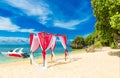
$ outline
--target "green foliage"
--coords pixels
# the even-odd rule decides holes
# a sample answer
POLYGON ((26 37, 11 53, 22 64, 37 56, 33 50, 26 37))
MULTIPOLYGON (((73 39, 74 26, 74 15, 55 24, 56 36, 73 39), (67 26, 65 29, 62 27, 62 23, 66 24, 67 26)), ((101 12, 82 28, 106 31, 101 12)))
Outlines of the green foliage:
POLYGON ((119 31, 118 32, 120 35, 120 14, 115 14, 115 15, 111 17, 111 19, 110 23, 112 28, 119 31))
POLYGON ((94 46, 98 48, 101 48, 102 46, 102 45, 100 41, 96 41, 98 42, 95 42, 94 46))
POLYGON ((72 42, 72 44, 70 46, 73 48, 82 48, 86 45, 84 43, 84 38, 81 36, 77 36, 72 42))
POLYGON ((90 34, 86 37, 85 42, 86 45, 90 45, 94 44, 94 36, 91 34, 90 34))
POLYGON ((97 39, 94 40, 98 40, 100 41, 102 45, 107 46, 109 46, 114 43, 112 42, 115 41, 114 35, 115 33, 120 34, 120 0, 92 0, 91 3, 94 9, 93 11, 94 13, 95 18, 96 16, 97 21, 95 25, 96 29, 97 35, 98 36, 97 39))
POLYGON ((99 40, 98 36, 99 38, 98 33, 99 35, 98 31, 94 31, 93 33, 88 35, 85 39, 85 43, 87 46, 94 45, 94 41, 95 42, 99 40))
POLYGON ((95 31, 94 33, 88 35, 85 40, 85 44, 84 42, 84 39, 83 38, 79 36, 75 38, 76 39, 72 42, 71 46, 77 48, 81 48, 86 44, 87 45, 91 45, 93 44, 98 47, 103 46, 112 46, 110 47, 115 48, 116 46, 116 44, 120 43, 120 0, 91 0, 91 3, 94 9, 93 11, 94 15, 95 16, 97 21, 95 25, 96 30, 95 31))
POLYGON ((74 43, 83 43, 84 42, 84 38, 81 36, 77 36, 73 42, 74 43))
POLYGON ((110 47, 114 49, 115 47, 116 49, 115 43, 113 41, 110 46, 110 47))

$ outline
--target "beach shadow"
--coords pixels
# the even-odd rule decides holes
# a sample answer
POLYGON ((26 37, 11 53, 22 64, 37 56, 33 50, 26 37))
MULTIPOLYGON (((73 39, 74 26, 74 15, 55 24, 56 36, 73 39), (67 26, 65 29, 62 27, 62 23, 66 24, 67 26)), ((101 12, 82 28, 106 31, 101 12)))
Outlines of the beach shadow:
POLYGON ((108 54, 112 56, 116 56, 120 57, 120 51, 116 51, 118 52, 109 52, 108 54))
MULTIPOLYGON (((52 61, 53 64, 48 66, 48 68, 60 65, 71 63, 77 61, 81 59, 82 58, 71 58, 71 60, 69 61, 64 61, 64 58, 60 58, 56 60, 58 61, 55 62, 53 63, 52 61), (56 62, 59 61, 61 62, 56 62)), ((50 61, 50 63, 51 63, 51 62, 50 61)))

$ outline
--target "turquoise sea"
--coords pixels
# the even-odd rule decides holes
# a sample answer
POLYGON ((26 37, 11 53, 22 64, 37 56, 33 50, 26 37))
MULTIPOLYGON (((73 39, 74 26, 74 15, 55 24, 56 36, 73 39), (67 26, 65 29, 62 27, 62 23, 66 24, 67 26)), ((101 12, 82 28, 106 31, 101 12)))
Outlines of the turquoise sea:
MULTIPOLYGON (((30 54, 30 48, 29 44, 24 44, 18 45, 20 44, 16 45, 18 44, 6 44, 8 45, 3 44, 5 45, 0 45, 0 64, 3 63, 14 62, 22 60, 26 60, 23 58, 9 57, 2 55, 1 52, 6 52, 12 50, 16 48, 24 48, 23 51, 24 52, 28 52, 26 53, 30 54)), ((55 55, 62 54, 64 54, 64 49, 61 44, 62 43, 57 43, 54 51, 55 55)), ((41 58, 41 48, 39 48, 34 54, 35 58, 41 58)), ((71 51, 71 49, 68 45, 67 48, 70 53, 71 51)), ((47 52, 48 56, 50 54, 50 50, 48 50, 47 52)), ((29 59, 28 57, 27 59, 29 59)))

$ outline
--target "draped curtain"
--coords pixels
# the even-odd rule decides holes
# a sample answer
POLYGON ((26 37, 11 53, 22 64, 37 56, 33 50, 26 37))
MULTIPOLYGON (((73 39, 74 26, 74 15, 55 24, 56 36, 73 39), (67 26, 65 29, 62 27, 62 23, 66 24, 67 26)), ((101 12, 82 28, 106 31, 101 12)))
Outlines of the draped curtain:
POLYGON ((31 61, 30 59, 31 65, 32 63, 36 65, 37 65, 37 64, 34 59, 34 54, 33 54, 40 46, 38 39, 38 37, 33 34, 30 34, 30 50, 31 54, 30 52, 30 57, 31 61))
POLYGON ((50 46, 51 54, 51 62, 53 58, 54 56, 55 58, 55 55, 53 51, 55 49, 56 45, 56 36, 54 35, 53 34, 51 42, 49 48, 50 46))
POLYGON ((69 55, 68 54, 68 51, 66 45, 67 47, 67 40, 65 35, 60 35, 62 36, 59 36, 60 41, 62 45, 65 50, 65 56, 69 55))
POLYGON ((42 33, 38 33, 38 39, 40 43, 42 50, 42 52, 44 64, 46 66, 47 61, 46 63, 47 60, 46 59, 47 55, 46 57, 46 52, 49 46, 52 39, 52 34, 44 33, 46 32, 40 32, 42 33))
POLYGON ((64 49, 66 49, 66 36, 59 36, 60 41, 64 49))
POLYGON ((52 52, 55 48, 56 44, 56 36, 53 35, 52 38, 50 46, 50 50, 52 50, 52 52))
POLYGON ((38 37, 32 34, 30 36, 30 50, 31 52, 35 52, 40 46, 38 39, 38 37))

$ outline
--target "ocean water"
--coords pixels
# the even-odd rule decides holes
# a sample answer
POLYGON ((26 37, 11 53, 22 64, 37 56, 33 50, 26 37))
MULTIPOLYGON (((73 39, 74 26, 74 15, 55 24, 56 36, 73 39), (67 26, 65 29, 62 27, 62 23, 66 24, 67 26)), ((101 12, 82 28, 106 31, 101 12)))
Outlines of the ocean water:
MULTIPOLYGON (((14 62, 18 61, 25 60, 25 58, 22 58, 10 57, 2 55, 1 52, 6 52, 12 50, 16 48, 24 48, 23 51, 24 52, 28 52, 26 53, 30 54, 30 48, 29 44, 24 44, 20 45, 14 44, 15 45, 11 44, 7 44, 9 45, 0 45, 0 64, 3 63, 14 62)), ((62 43, 57 43, 54 51, 55 55, 64 54, 64 49, 61 44, 62 43)), ((35 58, 41 58, 41 48, 39 48, 34 54, 35 58)), ((70 53, 72 49, 68 46, 67 47, 67 48, 70 53)), ((49 56, 51 51, 49 50, 48 50, 47 53, 49 56)), ((29 59, 28 57, 27 59, 29 59)))

